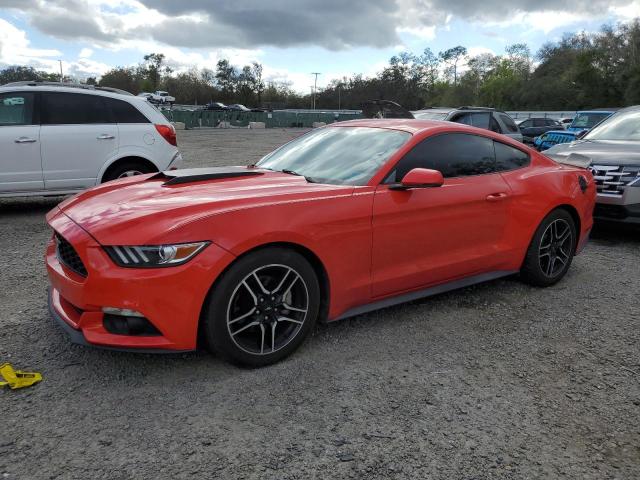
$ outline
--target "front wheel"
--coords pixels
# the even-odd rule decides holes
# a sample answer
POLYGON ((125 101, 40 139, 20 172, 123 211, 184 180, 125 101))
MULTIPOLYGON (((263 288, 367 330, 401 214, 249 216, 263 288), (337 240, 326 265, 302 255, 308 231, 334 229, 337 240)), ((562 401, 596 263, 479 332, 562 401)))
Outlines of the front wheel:
POLYGON ((546 287, 556 283, 567 273, 573 258, 577 241, 577 234, 575 222, 570 214, 566 210, 558 209, 550 213, 541 223, 535 233, 526 255, 521 271, 521 278, 526 282, 532 285, 546 287))
POLYGON ((203 311, 203 332, 209 347, 228 361, 240 365, 259 367, 274 363, 289 355, 300 346, 312 329, 318 317, 320 301, 320 290, 317 277, 311 265, 303 256, 294 251, 277 247, 271 247, 251 253, 241 258, 226 271, 213 287, 203 311))

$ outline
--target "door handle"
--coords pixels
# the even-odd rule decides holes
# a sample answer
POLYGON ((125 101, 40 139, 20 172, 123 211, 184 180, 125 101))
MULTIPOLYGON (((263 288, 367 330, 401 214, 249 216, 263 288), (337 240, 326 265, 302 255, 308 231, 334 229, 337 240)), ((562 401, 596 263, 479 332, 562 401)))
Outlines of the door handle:
POLYGON ((25 137, 20 137, 16 139, 13 141, 20 144, 25 143, 35 143, 37 140, 33 138, 25 137))
POLYGON ((115 139, 115 136, 113 135, 107 134, 104 134, 100 135, 96 138, 99 140, 115 139))
POLYGON ((503 192, 499 192, 501 193, 496 193, 488 195, 487 194, 486 200, 490 202, 495 202, 506 199, 508 196, 508 194, 503 192))

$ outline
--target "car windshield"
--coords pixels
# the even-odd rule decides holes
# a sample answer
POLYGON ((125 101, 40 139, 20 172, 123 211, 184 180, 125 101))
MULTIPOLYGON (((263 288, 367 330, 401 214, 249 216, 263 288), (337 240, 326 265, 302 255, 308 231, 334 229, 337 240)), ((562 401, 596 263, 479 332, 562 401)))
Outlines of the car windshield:
POLYGON ((590 129, 598 123, 609 116, 610 116, 610 113, 581 113, 576 116, 571 125, 571 128, 579 128, 590 129))
POLYGON ((584 138, 588 140, 613 140, 640 141, 640 110, 632 110, 625 112, 621 112, 614 115, 588 133, 584 138))
POLYGON ((430 120, 445 120, 447 113, 427 112, 415 112, 413 116, 417 119, 430 120))
POLYGON ((313 182, 333 184, 365 185, 385 162, 411 137, 411 133, 395 130, 365 127, 329 127, 313 131, 286 144, 265 157, 257 163, 257 167, 303 175, 313 182))

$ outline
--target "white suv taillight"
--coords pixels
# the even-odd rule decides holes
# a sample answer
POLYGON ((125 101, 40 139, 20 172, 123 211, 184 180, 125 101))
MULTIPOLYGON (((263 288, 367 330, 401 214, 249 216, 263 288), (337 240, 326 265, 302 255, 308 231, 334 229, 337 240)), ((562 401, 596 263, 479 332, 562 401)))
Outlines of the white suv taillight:
POLYGON ((159 134, 170 144, 177 147, 177 140, 175 128, 172 126, 174 125, 155 124, 155 127, 159 134))

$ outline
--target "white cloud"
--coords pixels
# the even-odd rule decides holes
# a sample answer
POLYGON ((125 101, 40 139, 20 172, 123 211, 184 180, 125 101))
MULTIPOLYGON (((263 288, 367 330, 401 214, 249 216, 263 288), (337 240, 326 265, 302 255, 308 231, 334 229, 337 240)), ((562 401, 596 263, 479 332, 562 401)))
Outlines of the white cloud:
POLYGON ((30 43, 27 37, 26 32, 17 28, 10 23, 0 18, 0 64, 11 65, 29 65, 33 64, 42 65, 58 63, 51 57, 58 57, 62 55, 60 51, 53 49, 35 49, 30 47, 30 43))
POLYGON ((92 56, 93 54, 93 50, 89 48, 82 48, 78 56, 80 58, 88 58, 92 56))
POLYGON ((401 33, 406 33, 418 38, 422 40, 433 40, 436 36, 436 26, 420 26, 418 27, 400 27, 396 30, 401 33))

